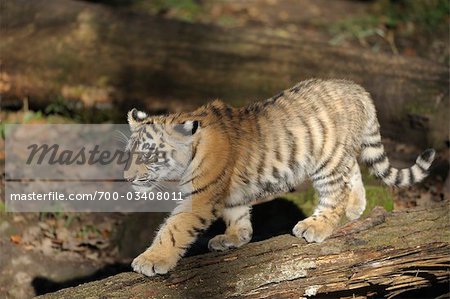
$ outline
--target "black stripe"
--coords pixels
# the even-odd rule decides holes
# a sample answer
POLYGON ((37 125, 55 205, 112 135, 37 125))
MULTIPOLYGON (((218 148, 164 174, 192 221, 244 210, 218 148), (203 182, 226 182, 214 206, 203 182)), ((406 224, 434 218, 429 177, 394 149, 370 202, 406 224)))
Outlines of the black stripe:
POLYGON ((204 218, 198 215, 196 215, 196 216, 201 223, 202 225, 206 225, 207 223, 207 219, 204 218))
POLYGON ((412 179, 411 170, 409 167, 408 172, 408 180, 407 185, 411 185, 412 181, 413 183, 412 179))
POLYGON ((192 170, 191 175, 193 175, 194 178, 194 174, 198 171, 197 170, 201 169, 206 159, 206 157, 203 157, 198 164, 196 168, 192 170))
POLYGON ((416 163, 416 164, 421 171, 425 174, 427 174, 428 170, 427 172, 427 169, 423 168, 420 164, 416 163))
POLYGON ((339 169, 348 163, 347 166, 349 166, 346 173, 350 172, 351 167, 349 167, 354 165, 350 164, 352 161, 349 161, 350 155, 348 155, 350 151, 348 150, 344 152, 341 158, 335 167, 335 169, 339 169))
POLYGON ((329 177, 334 175, 334 172, 333 171, 328 174, 323 175, 313 178, 314 174, 311 175, 311 179, 312 178, 314 182, 325 180, 325 179, 329 178, 329 177))
POLYGON ((216 207, 213 207, 212 212, 211 210, 212 215, 216 218, 218 217, 218 211, 216 207))
POLYGON ((176 244, 175 239, 173 233, 170 229, 168 229, 172 243, 173 246, 175 246, 175 242, 176 244))
POLYGON ((334 200, 334 203, 332 205, 324 203, 321 203, 319 199, 319 206, 323 206, 328 207, 326 206, 330 207, 330 206, 334 208, 339 204, 340 199, 345 192, 346 192, 346 188, 341 188, 339 192, 332 195, 334 196, 330 198, 334 200))
POLYGON ((298 149, 298 146, 296 142, 296 139, 293 133, 288 129, 286 125, 284 125, 284 129, 286 132, 288 136, 288 140, 290 148, 290 151, 288 163, 290 169, 294 172, 296 168, 297 164, 297 160, 296 157, 298 149))
POLYGON ((233 117, 233 109, 231 107, 227 106, 226 109, 226 113, 228 117, 228 118, 232 119, 233 117))
POLYGON ((320 207, 324 207, 329 209, 333 209, 337 207, 337 203, 332 204, 326 203, 322 203, 324 202, 320 203, 320 201, 318 206, 320 207))
POLYGON ((397 175, 395 181, 395 183, 393 183, 397 186, 401 184, 399 183, 401 183, 403 178, 403 174, 401 170, 398 170, 397 175))
POLYGON ((323 154, 323 152, 325 144, 325 126, 322 120, 318 118, 317 118, 320 128, 321 134, 323 137, 322 143, 321 146, 319 153, 319 156, 322 156, 323 154))
POLYGON ((366 162, 369 166, 373 167, 375 164, 379 164, 383 162, 384 162, 385 159, 387 159, 386 153, 384 151, 382 154, 375 158, 373 158, 366 160, 366 162))
MULTIPOLYGON (((370 132, 365 134, 364 137, 368 138, 369 137, 377 137, 375 136, 380 135, 380 132, 378 127, 375 127, 374 131, 370 131, 370 132)), ((380 137, 381 139, 381 136, 380 137)))
POLYGON ((154 125, 153 123, 152 128, 154 131, 155 135, 159 135, 158 134, 160 131, 159 125, 155 124, 154 125))
POLYGON ((382 147, 382 145, 381 141, 379 141, 375 143, 365 143, 361 144, 361 148, 363 149, 371 147, 369 148, 378 148, 382 147))
POLYGON ((197 149, 200 143, 201 138, 199 137, 196 143, 194 145, 193 143, 191 155, 192 156, 191 160, 194 160, 196 156, 197 152, 197 149))
POLYGON ((245 108, 242 108, 238 110, 238 119, 239 123, 240 123, 247 119, 246 114, 247 116, 247 112, 245 108))
MULTIPOLYGON (((343 188, 343 186, 337 185, 333 185, 336 187, 332 188, 323 190, 318 190, 318 192, 323 198, 323 196, 327 196, 336 194, 336 192, 342 190, 343 188)), ((330 186, 332 186, 331 184, 330 186)))
MULTIPOLYGON (((338 176, 330 180, 326 181, 322 181, 322 179, 318 179, 314 180, 314 185, 316 188, 320 188, 327 185, 333 185, 337 183, 343 183, 343 178, 342 176, 338 176), (320 182, 321 181, 323 182, 320 182)), ((330 174, 330 176, 335 175, 334 171, 333 173, 330 174)), ((329 177, 328 175, 327 177, 329 177)))
POLYGON ((293 87, 289 90, 289 91, 293 93, 296 93, 301 89, 300 86, 295 86, 293 87))
POLYGON ((180 186, 184 186, 185 185, 192 182, 200 176, 192 176, 190 179, 180 184, 180 186))
POLYGON ((378 173, 378 171, 375 175, 377 178, 382 179, 386 178, 390 176, 392 172, 392 168, 393 167, 389 166, 381 173, 378 173))
POLYGON ((284 91, 282 91, 280 92, 271 98, 271 100, 274 102, 275 101, 284 95, 284 91))
POLYGON ((147 131, 145 129, 144 133, 145 132, 146 137, 153 140, 153 136, 147 131))
POLYGON ((260 160, 258 164, 257 172, 258 178, 258 182, 260 182, 262 177, 264 173, 264 169, 266 157, 266 152, 264 151, 261 155, 260 160))
POLYGON ((281 153, 279 147, 278 147, 273 151, 275 152, 275 156, 277 161, 282 162, 282 158, 281 153))
POLYGON ((306 120, 303 119, 303 116, 299 115, 299 119, 306 128, 306 132, 308 137, 308 151, 309 155, 313 156, 314 154, 314 141, 312 137, 311 128, 309 124, 306 120))
POLYGON ((280 175, 279 170, 275 167, 273 167, 272 170, 272 176, 277 179, 280 179, 280 175))
MULTIPOLYGON (((333 157, 334 156, 331 156, 326 159, 326 160, 319 164, 319 166, 314 170, 313 175, 314 176, 321 172, 331 161, 333 157)), ((329 173, 328 175, 322 176, 320 177, 326 177, 330 175, 329 173)))
POLYGON ((244 184, 249 184, 250 182, 250 181, 247 177, 242 174, 240 174, 238 175, 241 180, 244 184))
POLYGON ((411 180, 410 183, 415 183, 416 181, 415 175, 414 174, 411 167, 410 169, 409 167, 409 175, 411 180))
POLYGON ((261 131, 261 127, 259 123, 259 119, 256 119, 256 128, 258 139, 258 148, 260 149, 260 153, 261 155, 258 164, 257 168, 258 182, 262 181, 261 180, 261 177, 263 173, 265 164, 266 156, 266 151, 265 138, 261 131))
POLYGON ((246 211, 246 212, 238 217, 235 221, 235 223, 237 223, 245 217, 249 215, 248 211, 246 211))
POLYGON ((327 214, 321 213, 323 214, 318 215, 324 218, 325 220, 329 220, 328 216, 325 215, 327 214))
POLYGON ((275 154, 275 156, 276 160, 282 162, 282 158, 280 146, 281 141, 277 133, 277 130, 272 130, 271 134, 272 138, 272 142, 274 147, 273 151, 275 154))
MULTIPOLYGON (((214 184, 220 183, 223 177, 226 173, 227 172, 223 171, 211 181, 205 185, 204 186, 192 191, 192 192, 185 193, 184 196, 188 196, 200 193, 204 191, 214 184)), ((216 190, 219 191, 221 190, 216 190)))
MULTIPOLYGON (((318 95, 317 96, 318 100, 322 103, 322 106, 326 108, 322 110, 327 114, 327 116, 332 122, 335 128, 339 125, 339 122, 344 123, 347 121, 347 118, 343 120, 340 118, 335 117, 335 114, 334 116, 336 110, 334 106, 330 106, 330 102, 326 100, 326 98, 322 96, 318 95)), ((326 96, 326 97, 331 99, 334 98, 330 95, 330 91, 326 88, 323 88, 323 91, 326 96)))
POLYGON ((222 115, 222 113, 221 109, 217 108, 219 107, 212 106, 211 109, 211 110, 215 116, 219 117, 219 119, 222 115))

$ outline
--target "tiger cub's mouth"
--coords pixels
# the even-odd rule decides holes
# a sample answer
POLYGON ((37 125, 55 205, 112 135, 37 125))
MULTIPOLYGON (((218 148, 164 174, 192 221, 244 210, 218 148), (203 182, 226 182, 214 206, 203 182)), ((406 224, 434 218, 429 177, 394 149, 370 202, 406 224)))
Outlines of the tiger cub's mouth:
POLYGON ((163 179, 159 180, 153 179, 152 180, 148 179, 146 180, 136 180, 131 183, 134 185, 136 185, 140 186, 152 184, 157 183, 161 184, 166 183, 180 183, 180 180, 168 179, 163 179))

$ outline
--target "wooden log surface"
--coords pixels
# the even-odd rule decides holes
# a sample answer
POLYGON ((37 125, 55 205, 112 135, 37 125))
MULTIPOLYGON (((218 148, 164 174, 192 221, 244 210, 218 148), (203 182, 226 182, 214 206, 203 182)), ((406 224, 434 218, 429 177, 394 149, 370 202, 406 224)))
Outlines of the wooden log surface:
POLYGON ((340 229, 329 239, 320 244, 307 244, 303 240, 287 235, 280 236, 259 242, 247 244, 241 248, 224 253, 210 253, 183 259, 175 269, 167 275, 150 278, 130 272, 45 295, 41 298, 256 298, 299 298, 312 296, 334 298, 361 298, 369 296, 390 297, 401 295, 408 297, 409 292, 419 290, 422 298, 427 294, 434 294, 447 291, 450 280, 450 237, 449 206, 448 201, 445 205, 427 210, 419 209, 388 213, 377 206, 366 219, 351 222, 340 229))
MULTIPOLYGON (((351 79, 364 86, 373 96, 385 136, 424 146, 444 147, 444 141, 448 140, 448 67, 420 59, 374 53, 368 50, 336 47, 324 42, 311 40, 305 37, 251 29, 224 29, 210 25, 192 24, 114 10, 104 6, 80 1, 58 0, 3 0, 0 12, 2 41, 0 45, 2 71, 10 81, 2 91, 2 100, 5 104, 8 99, 29 97, 31 106, 40 101, 49 102, 62 95, 67 98, 80 98, 87 106, 110 99, 124 111, 132 105, 155 109, 157 98, 168 98, 183 103, 185 109, 217 98, 240 105, 269 97, 301 80, 313 77, 351 79)), ((163 101, 157 105, 168 106, 172 101, 163 101)))

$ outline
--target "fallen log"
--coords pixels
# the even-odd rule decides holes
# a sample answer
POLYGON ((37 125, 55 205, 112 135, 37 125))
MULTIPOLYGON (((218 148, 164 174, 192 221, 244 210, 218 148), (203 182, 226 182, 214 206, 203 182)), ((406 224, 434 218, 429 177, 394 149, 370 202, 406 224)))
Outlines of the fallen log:
POLYGON ((57 0, 3 0, 0 12, 2 40, 0 44, 2 73, 0 79, 7 78, 9 82, 0 84, 3 104, 9 99, 29 98, 31 108, 59 97, 79 99, 87 106, 113 101, 120 109, 120 120, 124 120, 123 111, 134 105, 155 109, 170 110, 171 101, 156 102, 155 98, 177 99, 194 106, 216 98, 240 105, 253 100, 267 98, 303 79, 314 77, 351 79, 364 86, 372 95, 378 109, 383 135, 422 146, 431 145, 443 148, 448 137, 447 131, 448 91, 448 68, 425 60, 373 53, 368 50, 336 47, 301 36, 294 36, 244 29, 228 30, 210 25, 191 24, 115 10, 105 6, 79 1, 57 0))
POLYGON ((224 253, 210 253, 183 259, 173 272, 163 276, 148 278, 138 274, 129 272, 45 295, 41 298, 220 298, 298 298, 312 296, 334 298, 342 297, 355 298, 372 297, 417 296, 422 299, 428 295, 437 296, 448 291, 450 264, 450 240, 449 203, 440 207, 427 210, 411 210, 389 213, 378 207, 365 219, 349 223, 336 232, 332 237, 321 244, 306 244, 303 240, 287 235, 283 235, 263 241, 249 244, 239 249, 224 253))

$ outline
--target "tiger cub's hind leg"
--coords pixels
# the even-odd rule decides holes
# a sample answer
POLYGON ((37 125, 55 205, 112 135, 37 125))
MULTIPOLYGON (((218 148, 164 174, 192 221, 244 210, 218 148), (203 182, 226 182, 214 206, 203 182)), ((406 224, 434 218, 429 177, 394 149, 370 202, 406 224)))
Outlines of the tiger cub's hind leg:
POLYGON ((222 216, 225 223, 227 227, 224 234, 218 235, 213 238, 209 241, 208 246, 211 251, 225 251, 232 248, 237 248, 247 243, 251 240, 253 232, 250 217, 250 206, 236 206, 238 207, 224 208, 222 216))
POLYGON ((313 215, 297 223, 293 230, 293 234, 298 237, 303 237, 309 242, 322 242, 333 233, 345 211, 350 193, 350 187, 349 183, 350 171, 353 167, 354 160, 346 164, 334 169, 318 171, 311 176, 314 187, 318 193, 319 197, 319 203, 314 212, 313 215))
POLYGON ((345 213, 346 213, 346 217, 350 220, 354 220, 359 218, 365 210, 366 206, 366 198, 365 189, 362 181, 361 174, 359 166, 355 160, 355 162, 351 170, 350 178, 349 182, 350 192, 348 201, 345 213))

